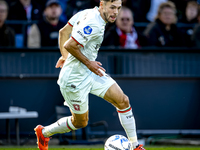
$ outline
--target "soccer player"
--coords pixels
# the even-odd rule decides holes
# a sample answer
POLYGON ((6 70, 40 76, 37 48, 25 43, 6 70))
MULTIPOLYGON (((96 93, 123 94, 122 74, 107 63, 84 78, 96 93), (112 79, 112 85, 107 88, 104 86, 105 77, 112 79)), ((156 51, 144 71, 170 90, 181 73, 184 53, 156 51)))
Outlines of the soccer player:
POLYGON ((56 122, 48 126, 43 127, 42 125, 38 125, 34 130, 36 131, 38 147, 42 150, 48 150, 48 145, 49 137, 55 134, 69 132, 87 126, 88 120, 88 94, 91 93, 100 97, 111 103, 117 110, 121 124, 126 132, 128 138, 132 143, 133 150, 144 150, 143 145, 138 143, 135 122, 131 107, 129 103, 129 99, 123 92, 116 82, 109 76, 105 72, 105 70, 100 62, 96 61, 98 51, 103 40, 105 26, 107 22, 113 23, 115 20, 122 6, 122 0, 101 0, 99 8, 87 9, 75 14, 59 32, 59 42, 60 50, 62 55, 59 59, 56 65, 56 68, 62 68, 59 77, 58 82, 62 94, 65 100, 65 104, 71 109, 72 116, 65 117, 60 119, 56 122))

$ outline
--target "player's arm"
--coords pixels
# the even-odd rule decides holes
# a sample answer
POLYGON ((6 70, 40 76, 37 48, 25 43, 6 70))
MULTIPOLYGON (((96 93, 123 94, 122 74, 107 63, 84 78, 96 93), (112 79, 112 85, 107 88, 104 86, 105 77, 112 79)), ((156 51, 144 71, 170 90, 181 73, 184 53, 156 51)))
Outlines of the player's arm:
POLYGON ((103 76, 103 74, 99 69, 103 70, 105 73, 105 69, 102 67, 101 66, 102 64, 100 62, 96 61, 90 61, 86 56, 82 54, 79 47, 81 46, 71 37, 70 37, 68 41, 65 42, 64 47, 67 51, 81 62, 87 66, 88 68, 89 69, 96 74, 100 76, 103 76))
POLYGON ((67 23, 64 27, 59 30, 59 45, 60 51, 64 59, 67 59, 68 53, 68 51, 64 48, 64 44, 69 38, 72 31, 72 28, 74 28, 67 23))
POLYGON ((72 31, 72 29, 73 27, 67 23, 64 27, 59 30, 59 45, 60 51, 62 55, 59 59, 56 65, 56 68, 59 68, 60 67, 61 69, 64 63, 67 58, 68 54, 68 51, 64 48, 64 44, 69 38, 72 31))

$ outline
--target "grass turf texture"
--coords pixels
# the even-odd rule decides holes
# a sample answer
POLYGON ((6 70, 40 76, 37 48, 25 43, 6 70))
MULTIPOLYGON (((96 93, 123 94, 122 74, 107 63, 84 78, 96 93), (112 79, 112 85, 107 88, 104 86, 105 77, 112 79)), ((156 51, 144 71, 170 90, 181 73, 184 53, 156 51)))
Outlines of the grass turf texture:
MULTIPOLYGON (((168 146, 160 147, 147 147, 149 146, 145 147, 146 149, 147 150, 200 150, 200 147, 166 147, 168 146)), ((81 147, 77 148, 79 147, 74 148, 62 147, 58 148, 60 147, 54 147, 56 148, 51 147, 53 148, 49 148, 49 150, 105 150, 102 148, 79 148, 81 147)), ((38 148, 34 148, 32 147, 28 148, 22 147, 11 147, 13 148, 7 147, 0 147, 0 150, 39 150, 38 148)))

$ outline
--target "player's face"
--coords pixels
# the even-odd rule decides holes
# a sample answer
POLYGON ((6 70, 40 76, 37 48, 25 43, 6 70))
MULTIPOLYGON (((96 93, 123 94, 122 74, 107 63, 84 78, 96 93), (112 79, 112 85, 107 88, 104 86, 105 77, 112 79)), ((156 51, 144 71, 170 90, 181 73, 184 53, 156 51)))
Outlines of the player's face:
POLYGON ((121 0, 117 0, 113 2, 103 2, 102 6, 103 8, 103 16, 102 16, 105 21, 111 23, 113 23, 116 19, 120 10, 122 5, 122 1, 121 0))

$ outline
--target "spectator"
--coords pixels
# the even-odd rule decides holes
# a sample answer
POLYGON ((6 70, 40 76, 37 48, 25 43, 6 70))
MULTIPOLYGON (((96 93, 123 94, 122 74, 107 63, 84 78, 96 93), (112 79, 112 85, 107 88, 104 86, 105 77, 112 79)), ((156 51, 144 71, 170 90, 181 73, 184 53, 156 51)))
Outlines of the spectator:
MULTIPOLYGON (((59 0, 59 2, 61 6, 62 10, 66 10, 68 0, 59 0)), ((45 8, 45 7, 47 0, 33 0, 35 1, 39 4, 41 5, 43 11, 45 8)), ((62 11, 62 13, 60 17, 60 20, 64 22, 67 22, 66 12, 64 11, 62 11)))
MULTIPOLYGON (((20 0, 16 1, 13 5, 11 5, 9 12, 8 20, 29 20, 27 21, 34 20, 38 20, 42 19, 42 9, 40 5, 33 0, 32 1, 30 0, 20 0)), ((16 33, 22 33, 22 26, 17 26, 16 31, 15 29, 16 33)), ((16 25, 15 26, 16 28, 16 25)))
POLYGON ((169 1, 167 0, 151 0, 151 1, 148 13, 147 12, 146 18, 149 22, 153 22, 154 21, 157 14, 158 8, 160 4, 169 1))
POLYGON ((184 46, 183 43, 184 45, 183 39, 184 41, 183 34, 180 30, 176 25, 177 20, 176 13, 176 8, 173 2, 168 1, 168 2, 163 3, 159 6, 158 13, 156 17, 154 22, 150 23, 145 30, 144 33, 147 38, 149 47, 150 46, 172 46, 170 47, 179 46, 184 46))
POLYGON ((200 48, 200 5, 198 8, 198 15, 197 16, 198 22, 195 26, 193 30, 193 34, 191 35, 191 39, 193 43, 193 46, 197 48, 200 48))
POLYGON ((5 23, 8 13, 8 8, 9 10, 8 3, 7 5, 6 1, 2 0, 0 0, 0 46, 15 46, 15 35, 14 30, 7 26, 5 23))
POLYGON ((182 18, 183 17, 185 13, 185 9, 187 5, 188 2, 191 1, 198 1, 196 0, 168 0, 171 1, 175 4, 177 12, 177 15, 178 19, 182 18))
POLYGON ((59 17, 60 18, 62 11, 60 4, 58 0, 50 0, 48 1, 47 1, 45 10, 44 11, 44 19, 40 22, 37 24, 33 24, 31 27, 30 32, 28 35, 28 42, 27 44, 29 48, 36 48, 48 46, 58 46, 58 39, 59 31, 64 25, 65 27, 65 23, 61 21, 60 21, 59 17))
POLYGON ((123 6, 120 11, 116 21, 116 25, 111 27, 110 29, 106 31, 103 43, 102 42, 102 46, 120 46, 124 48, 127 48, 136 49, 140 47, 139 37, 137 32, 134 26, 133 27, 134 23, 132 11, 128 8, 123 6))
POLYGON ((195 1, 189 1, 187 4, 185 11, 185 13, 182 17, 182 18, 179 19, 179 22, 184 23, 197 23, 198 21, 197 22, 198 7, 198 3, 195 1))
POLYGON ((198 3, 195 1, 189 1, 187 4, 185 11, 185 15, 183 15, 184 17, 183 16, 180 20, 179 18, 179 23, 183 23, 187 25, 188 25, 190 26, 185 26, 181 27, 183 32, 185 35, 186 41, 185 39, 186 43, 187 44, 185 45, 189 47, 192 46, 191 36, 193 32, 194 24, 198 22, 197 18, 198 10, 198 3))

